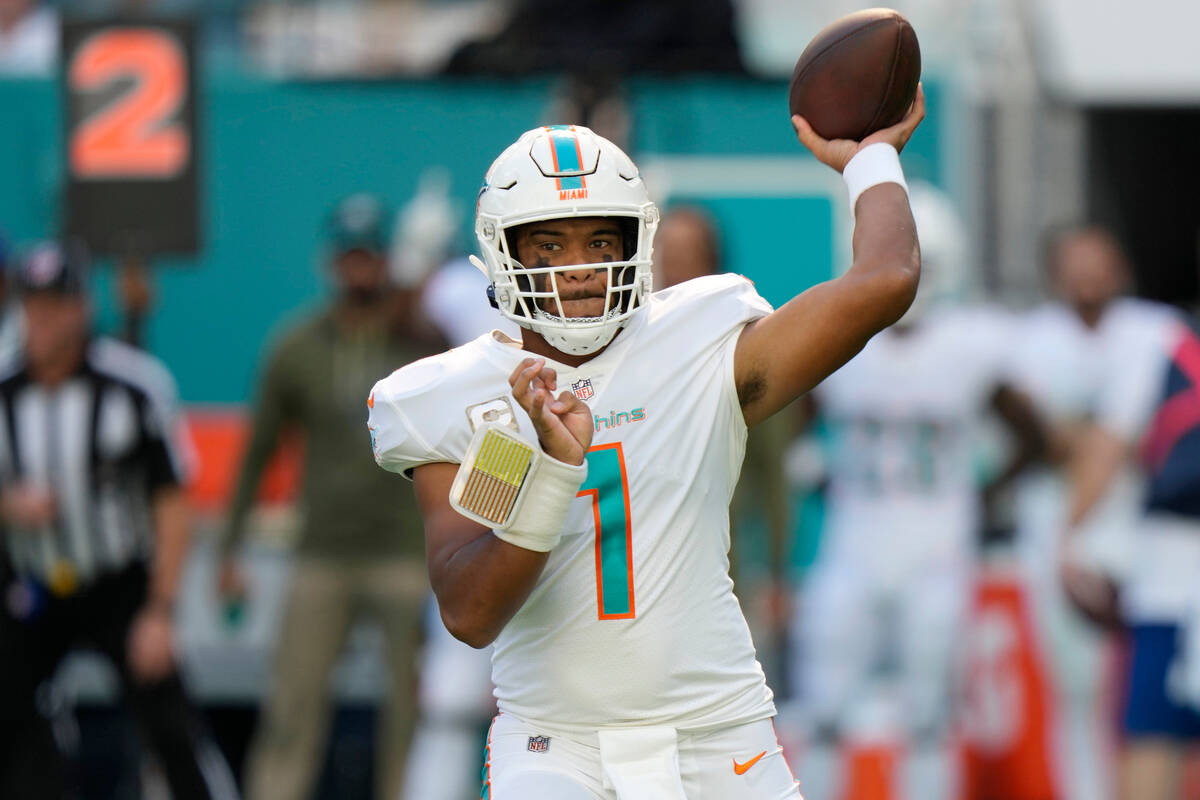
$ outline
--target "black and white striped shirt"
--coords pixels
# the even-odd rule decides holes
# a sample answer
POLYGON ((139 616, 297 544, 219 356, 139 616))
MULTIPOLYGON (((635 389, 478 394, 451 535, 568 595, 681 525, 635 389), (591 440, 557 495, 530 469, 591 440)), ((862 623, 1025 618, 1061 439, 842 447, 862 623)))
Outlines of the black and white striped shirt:
POLYGON ((7 526, 5 537, 11 565, 18 573, 48 581, 57 565, 67 564, 84 581, 150 556, 154 529, 152 499, 156 489, 183 484, 191 449, 178 411, 175 381, 162 364, 144 352, 110 339, 98 338, 89 342, 83 364, 73 376, 50 388, 34 382, 19 358, 0 374, 0 486, 24 483, 53 492, 58 513, 54 522, 33 530, 7 526))

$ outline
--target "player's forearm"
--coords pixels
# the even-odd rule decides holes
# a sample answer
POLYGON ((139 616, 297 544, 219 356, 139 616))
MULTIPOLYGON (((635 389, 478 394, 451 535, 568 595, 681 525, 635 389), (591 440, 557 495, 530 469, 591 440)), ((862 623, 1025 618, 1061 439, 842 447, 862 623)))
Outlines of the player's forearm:
POLYGON ((905 191, 896 183, 883 183, 866 190, 858 199, 855 209, 855 225, 853 239, 853 263, 847 275, 865 295, 863 307, 868 317, 864 320, 872 334, 898 321, 908 309, 916 294, 920 273, 920 256, 915 226, 905 191))
POLYGON ((146 604, 167 611, 173 610, 191 540, 191 531, 186 497, 182 489, 176 488, 160 489, 154 500, 155 545, 146 604))
POLYGON ((1022 473, 1035 464, 1046 460, 1050 449, 1049 436, 1045 423, 1025 395, 1007 385, 1003 384, 996 388, 991 399, 991 407, 1006 425, 1014 446, 1007 462, 1001 472, 982 490, 985 498, 995 497, 1004 490, 1022 473))
MULTIPOLYGON (((529 550, 504 542, 489 531, 484 531, 449 552, 429 550, 431 583, 437 597, 443 620, 447 628, 455 637, 476 648, 485 647, 492 642, 525 602, 541 574, 548 557, 548 553, 529 550)), ((455 525, 457 520, 449 518, 439 521, 443 525, 455 525)), ((441 539, 461 541, 460 537, 446 536, 441 539)), ((459 518, 458 524, 475 525, 459 518)))
POLYGON ((1128 445, 1119 437, 1096 425, 1084 436, 1077 452, 1071 459, 1071 477, 1070 504, 1067 524, 1070 531, 1084 522, 1107 492, 1128 454, 1128 445))

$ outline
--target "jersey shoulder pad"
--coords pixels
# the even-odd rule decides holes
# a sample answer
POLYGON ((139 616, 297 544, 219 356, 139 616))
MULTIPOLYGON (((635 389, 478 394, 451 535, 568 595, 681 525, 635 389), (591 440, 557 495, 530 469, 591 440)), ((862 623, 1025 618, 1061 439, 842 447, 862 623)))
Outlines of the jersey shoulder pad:
POLYGON ((458 462, 463 443, 458 440, 470 438, 469 422, 462 404, 455 401, 464 394, 461 389, 472 370, 480 367, 477 342, 472 342, 460 348, 416 361, 403 367, 375 384, 368 398, 368 423, 375 460, 384 469, 410 476, 413 468, 429 462, 458 462))
POLYGON ((710 356, 725 355, 730 339, 738 336, 746 324, 772 313, 772 308, 756 291, 752 282, 739 274, 725 273, 691 280, 652 295, 643 334, 656 349, 671 354, 677 361, 699 363, 710 356))
POLYGON ((752 282, 741 274, 723 273, 694 279, 655 293, 652 297, 649 312, 652 325, 669 325, 672 329, 689 332, 702 338, 709 338, 714 334, 724 333, 731 327, 739 328, 747 322, 770 314, 773 310, 770 304, 758 294, 752 282))

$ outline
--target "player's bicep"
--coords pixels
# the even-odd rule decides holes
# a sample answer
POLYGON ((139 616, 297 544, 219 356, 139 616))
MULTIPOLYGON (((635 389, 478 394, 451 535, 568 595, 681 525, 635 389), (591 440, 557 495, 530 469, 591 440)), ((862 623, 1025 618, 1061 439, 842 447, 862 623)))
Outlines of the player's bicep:
POLYGON ((739 397, 746 423, 752 425, 765 419, 814 387, 858 353, 881 327, 875 295, 880 291, 877 278, 870 283, 848 274, 810 288, 772 313, 746 326, 741 333, 735 352, 734 373, 739 397))
POLYGON ((460 465, 449 463, 430 463, 416 467, 413 472, 414 489, 418 505, 424 524, 427 560, 432 582, 436 584, 441 571, 451 556, 466 544, 490 532, 488 528, 464 517, 453 509, 449 502, 450 489, 460 465))

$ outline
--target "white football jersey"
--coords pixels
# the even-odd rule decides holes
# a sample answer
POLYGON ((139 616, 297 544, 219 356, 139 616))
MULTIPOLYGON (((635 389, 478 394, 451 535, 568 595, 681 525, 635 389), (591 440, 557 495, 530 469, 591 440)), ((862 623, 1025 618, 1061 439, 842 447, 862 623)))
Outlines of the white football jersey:
MULTIPOLYGON (((1095 328, 1088 328, 1072 310, 1060 304, 1048 304, 1031 312, 1021 326, 1021 335, 1013 341, 1012 375, 1016 385, 1027 393, 1051 424, 1094 422, 1135 444, 1159 386, 1152 378, 1141 376, 1146 369, 1159 370, 1162 360, 1142 358, 1148 342, 1160 341, 1161 330, 1175 319, 1167 306, 1135 299, 1119 299, 1110 305, 1095 328)), ((1043 556, 1053 551, 1066 521, 1069 494, 1066 478, 1059 470, 1041 467, 1023 476, 1017 484, 1017 523, 1022 547, 1028 549, 1031 561, 1042 564, 1053 579, 1055 562, 1043 556)), ((1089 518, 1089 535, 1078 540, 1087 551, 1083 555, 1120 577, 1129 559, 1130 533, 1138 516, 1141 491, 1141 475, 1131 464, 1119 477, 1089 518)))
MULTIPOLYGON (((585 400, 594 414, 595 435, 588 457, 588 476, 570 513, 563 534, 530 596, 494 642, 493 675, 499 709, 522 719, 565 727, 664 725, 692 731, 772 717, 775 708, 728 574, 729 504, 744 454, 746 430, 734 382, 734 349, 742 327, 772 310, 743 276, 721 275, 693 280, 654 294, 603 352, 577 369, 554 363, 560 386, 585 400)), ((490 333, 452 351, 407 366, 375 385, 369 422, 377 462, 388 470, 402 473, 429 462, 461 463, 475 424, 482 419, 513 424, 529 439, 537 439, 531 422, 512 398, 507 376, 528 353, 508 338, 490 333)))
POLYGON ((832 434, 828 503, 829 546, 865 555, 881 553, 882 538, 897 544, 900 551, 928 556, 930 544, 959 551, 967 545, 977 516, 976 444, 989 399, 1006 374, 1006 342, 1012 322, 1003 311, 981 308, 933 312, 909 331, 886 330, 874 337, 858 355, 817 387, 817 397, 832 434), (925 547, 916 547, 915 535, 926 538, 925 547))

